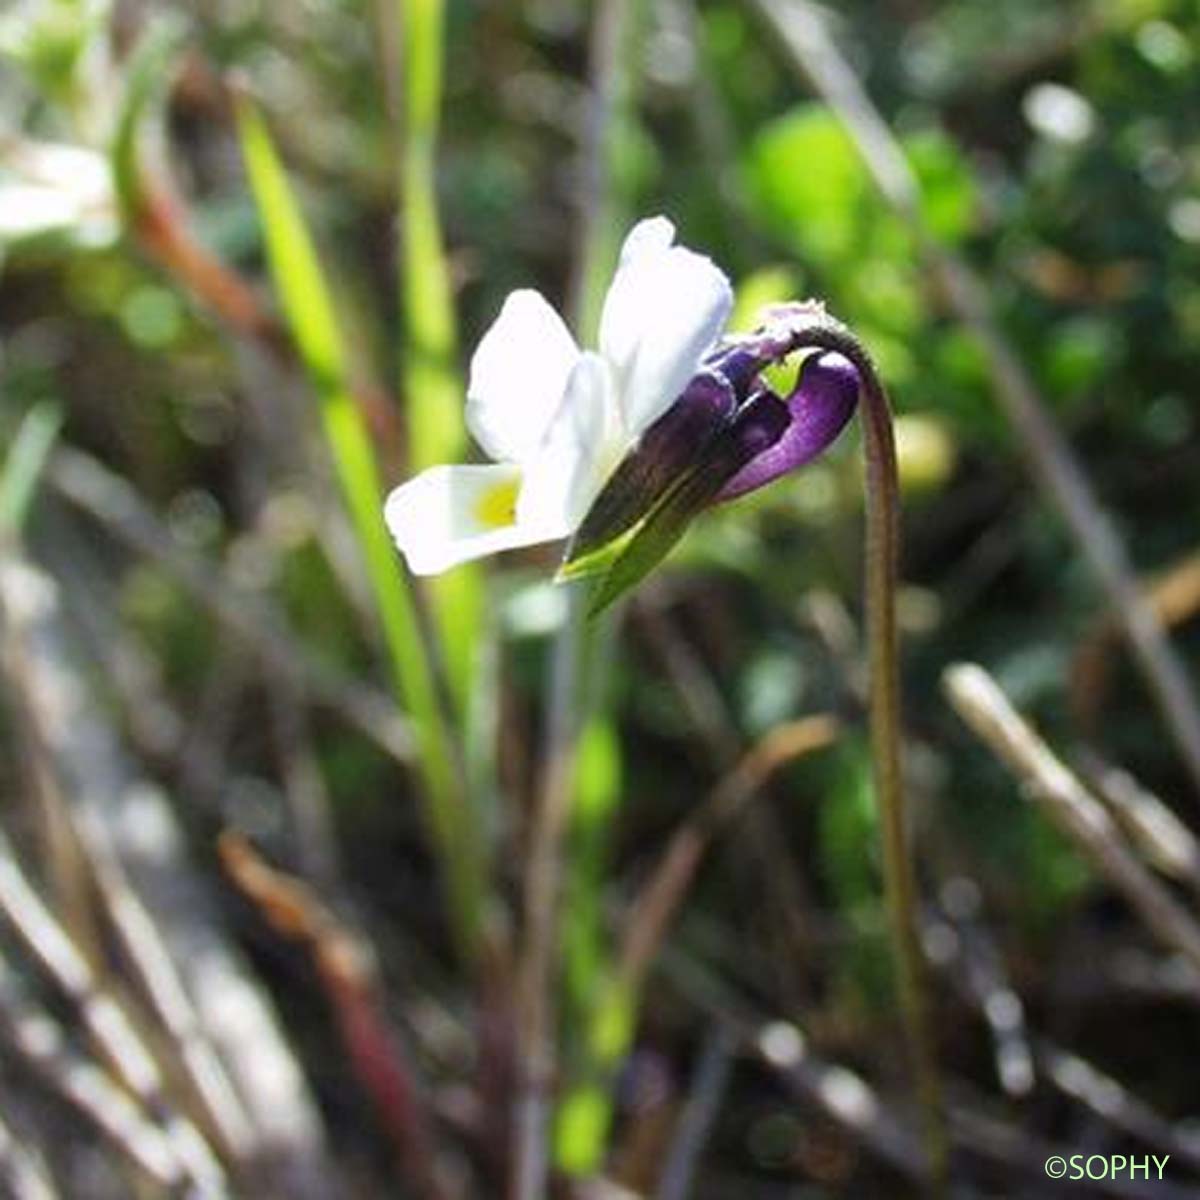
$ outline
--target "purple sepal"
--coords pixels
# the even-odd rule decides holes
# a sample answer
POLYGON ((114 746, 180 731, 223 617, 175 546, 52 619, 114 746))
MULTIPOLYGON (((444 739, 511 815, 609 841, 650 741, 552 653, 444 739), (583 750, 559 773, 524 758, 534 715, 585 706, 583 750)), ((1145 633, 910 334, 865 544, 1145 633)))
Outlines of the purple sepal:
POLYGON ((717 498, 726 501, 758 488, 814 459, 834 441, 853 415, 858 396, 859 378, 856 370, 846 358, 834 351, 813 355, 803 362, 795 388, 786 402, 790 420, 786 429, 743 467, 723 486, 717 498))
POLYGON ((565 562, 570 562, 615 539, 643 518, 671 486, 701 458, 714 436, 732 417, 738 401, 724 377, 704 371, 694 377, 675 403, 645 432, 636 448, 622 461, 590 508, 568 548, 565 562))
POLYGON ((780 438, 789 426, 790 416, 786 403, 764 387, 751 395, 717 436, 713 437, 697 463, 667 492, 612 561, 588 605, 594 615, 640 581, 672 549, 695 516, 715 500, 723 484, 780 438))

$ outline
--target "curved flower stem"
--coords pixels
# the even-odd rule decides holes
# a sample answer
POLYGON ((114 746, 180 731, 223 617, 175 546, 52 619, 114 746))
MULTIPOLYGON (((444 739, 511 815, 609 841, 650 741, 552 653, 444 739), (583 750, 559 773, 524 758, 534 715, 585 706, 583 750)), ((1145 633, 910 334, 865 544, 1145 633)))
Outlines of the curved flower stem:
POLYGON ((1186 666, 1139 587, 1124 544, 1038 390, 995 319, 984 283, 963 259, 933 236, 921 208, 919 187, 900 144, 828 32, 817 5, 773 0, 752 0, 777 35, 785 51, 846 128, 888 205, 912 232, 920 260, 940 288, 948 307, 981 350, 992 378, 995 398, 1021 445, 1035 477, 1096 578, 1171 737, 1196 786, 1200 789, 1200 704, 1186 666))
POLYGON ((901 730, 896 599, 898 580, 900 502, 891 407, 871 357, 856 336, 814 304, 811 318, 793 327, 793 347, 813 347, 839 352, 853 364, 860 377, 866 489, 865 591, 870 681, 869 708, 871 756, 882 831, 885 899, 900 1000, 919 1097, 930 1177, 936 1189, 944 1184, 947 1167, 947 1142, 935 1043, 930 1020, 925 963, 919 942, 917 888, 909 842, 901 764, 901 730))

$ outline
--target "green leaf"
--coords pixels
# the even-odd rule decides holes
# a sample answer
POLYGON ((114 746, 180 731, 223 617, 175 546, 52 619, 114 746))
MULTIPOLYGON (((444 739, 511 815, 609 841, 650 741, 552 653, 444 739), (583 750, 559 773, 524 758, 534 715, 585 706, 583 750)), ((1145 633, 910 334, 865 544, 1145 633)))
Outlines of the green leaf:
POLYGON ((371 435, 349 385, 345 351, 332 300, 313 242, 262 117, 247 99, 241 98, 236 109, 242 149, 263 226, 269 265, 295 346, 318 398, 326 438, 343 496, 362 550, 391 659, 398 694, 409 711, 416 729, 432 840, 447 876, 452 910, 464 948, 471 954, 477 947, 485 881, 477 824, 466 807, 460 763, 439 704, 431 660, 418 622, 414 601, 383 518, 382 495, 371 435))
POLYGON ((970 233, 978 206, 976 191, 970 169, 957 145, 940 129, 932 128, 914 133, 903 139, 904 148, 920 187, 922 212, 929 229, 937 237, 949 243, 959 242, 970 233))
POLYGON ((832 265, 855 256, 861 250, 858 213, 869 192, 867 177, 855 147, 835 117, 821 104, 804 104, 768 125, 753 143, 747 163, 747 184, 763 216, 796 246, 825 265, 832 265))
MULTIPOLYGON (((765 127, 752 144, 745 166, 748 190, 763 218, 802 253, 832 271, 874 258, 908 266, 912 256, 911 237, 878 195, 862 158, 840 121, 823 105, 812 103, 800 106, 765 127)), ((902 144, 920 188, 922 211, 934 235, 947 241, 959 241, 970 232, 978 203, 970 170, 954 142, 936 127, 909 134, 902 144)))

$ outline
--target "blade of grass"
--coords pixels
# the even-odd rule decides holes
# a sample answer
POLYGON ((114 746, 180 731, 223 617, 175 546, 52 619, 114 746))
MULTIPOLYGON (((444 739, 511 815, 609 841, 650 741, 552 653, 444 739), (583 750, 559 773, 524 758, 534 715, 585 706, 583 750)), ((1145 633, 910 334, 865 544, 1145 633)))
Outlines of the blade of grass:
POLYGON ((56 442, 62 425, 63 415, 58 405, 52 402, 43 402, 32 407, 22 419, 6 456, 0 478, 0 534, 16 534, 23 524, 37 490, 43 469, 56 442))
POLYGON ((381 486, 369 431, 348 385, 344 349, 333 306, 316 251, 262 117, 245 97, 238 100, 238 122, 244 155, 264 231, 268 259, 280 301, 298 351, 317 396, 326 438, 341 488, 362 552, 378 608, 400 700, 409 710, 415 732, 431 837, 444 874, 453 918, 462 949, 470 956, 476 951, 485 889, 484 867, 474 821, 467 810, 461 763, 439 702, 431 656, 419 624, 415 603, 383 520, 381 486))
MULTIPOLYGON (((464 449, 463 388, 456 364, 456 326, 449 269, 438 214, 436 186, 436 148, 442 91, 444 0, 400 0, 398 22, 402 44, 395 60, 404 62, 403 81, 399 90, 400 248, 400 312, 404 335, 401 393, 405 397, 409 443, 409 464, 413 471, 457 459, 464 449)), ((477 566, 467 565, 432 580, 430 588, 451 690, 461 718, 470 713, 470 691, 476 674, 484 612, 482 578, 477 566)))
POLYGON ((145 205, 142 140, 147 136, 148 117, 161 118, 155 104, 167 85, 172 60, 183 42, 182 23, 170 15, 157 18, 140 39, 124 67, 124 84, 111 149, 111 158, 114 186, 123 218, 129 227, 135 227, 145 205))
POLYGON ((449 273, 437 209, 435 155, 441 97, 444 12, 444 0, 408 0, 401 4, 401 15, 405 73, 402 93, 400 179, 402 199, 401 312, 406 334, 404 384, 408 387, 410 454, 417 468, 444 461, 459 451, 463 440, 460 391, 454 368, 455 328, 449 273))
MULTIPOLYGON (((610 1072, 597 1069, 612 1058, 611 1037, 602 1037, 597 1027, 598 996, 607 995, 613 949, 604 927, 603 890, 608 865, 612 824, 616 816, 621 788, 620 744, 611 722, 599 714, 590 719, 580 737, 573 810, 565 852, 569 865, 563 907, 564 1027, 582 1032, 577 1045, 568 1048, 568 1086, 557 1110, 554 1131, 554 1158, 558 1168, 579 1178, 596 1172, 602 1161, 611 1122, 610 1072)), ((617 1036, 618 1053, 624 1049, 627 1039, 617 1036)))

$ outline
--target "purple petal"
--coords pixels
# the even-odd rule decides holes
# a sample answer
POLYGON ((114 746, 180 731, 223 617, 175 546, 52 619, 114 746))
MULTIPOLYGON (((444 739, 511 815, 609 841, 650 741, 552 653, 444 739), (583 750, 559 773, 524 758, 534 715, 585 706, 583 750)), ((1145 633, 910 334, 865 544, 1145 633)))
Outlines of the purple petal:
POLYGON ((771 453, 790 432, 793 422, 789 406, 768 388, 762 387, 754 392, 739 409, 728 431, 719 441, 708 465, 709 470, 724 474, 728 481, 717 494, 723 498, 727 487, 764 456, 771 453))
POLYGON ((853 365, 844 357, 834 352, 825 352, 805 359, 795 388, 787 401, 790 423, 785 431, 743 467, 720 491, 719 501, 729 500, 758 488, 814 459, 834 441, 852 416, 858 397, 859 377, 853 365))

